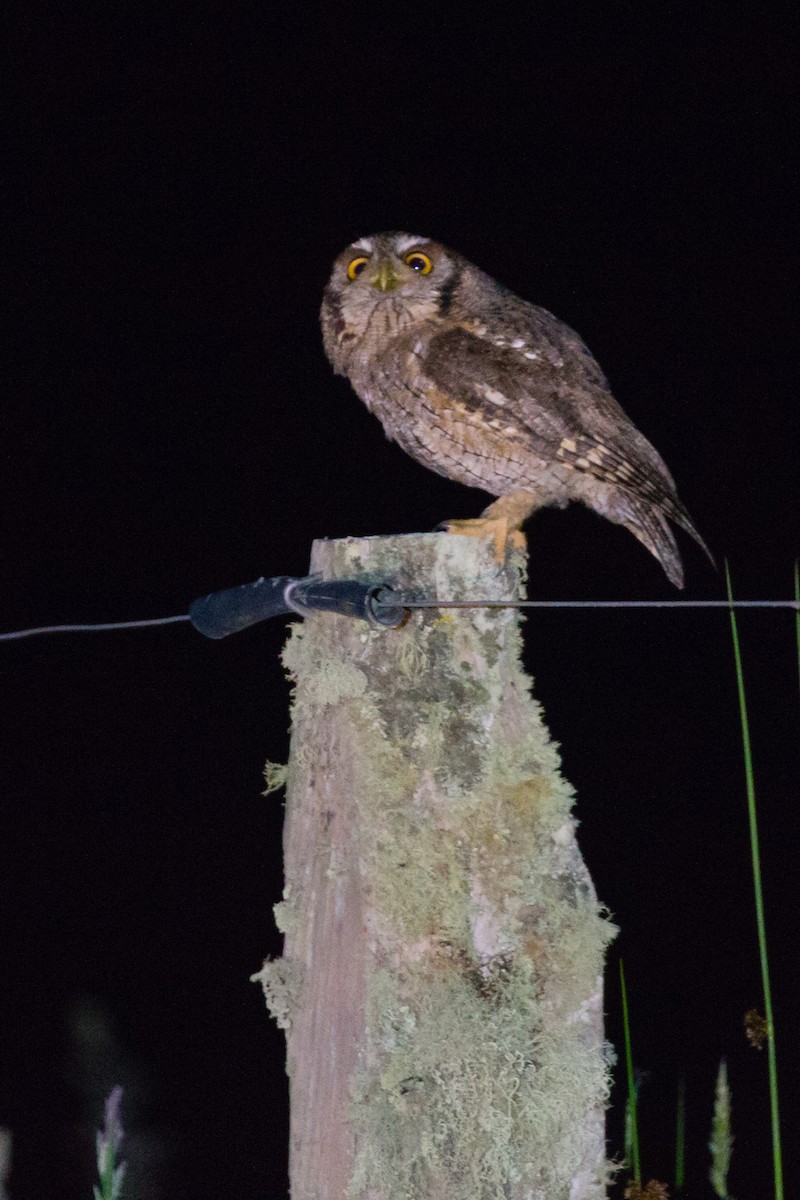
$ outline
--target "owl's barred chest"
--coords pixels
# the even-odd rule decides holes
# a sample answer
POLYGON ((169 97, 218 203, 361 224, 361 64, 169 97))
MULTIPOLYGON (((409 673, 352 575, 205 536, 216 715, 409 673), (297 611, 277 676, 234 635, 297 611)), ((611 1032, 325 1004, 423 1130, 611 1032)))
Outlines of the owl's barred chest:
POLYGON ((417 446, 421 435, 432 435, 443 420, 455 418, 457 405, 435 387, 426 370, 426 357, 430 340, 430 333, 411 334, 396 337, 377 354, 370 347, 359 351, 350 364, 348 374, 353 387, 368 409, 381 421, 388 436, 413 454, 417 452, 410 446, 417 446))
POLYGON ((393 423, 393 419, 407 420, 416 402, 427 397, 433 387, 425 372, 424 364, 430 341, 430 335, 422 333, 398 336, 386 342, 377 353, 373 345, 364 345, 353 355, 347 373, 354 388, 369 410, 385 423, 393 423))

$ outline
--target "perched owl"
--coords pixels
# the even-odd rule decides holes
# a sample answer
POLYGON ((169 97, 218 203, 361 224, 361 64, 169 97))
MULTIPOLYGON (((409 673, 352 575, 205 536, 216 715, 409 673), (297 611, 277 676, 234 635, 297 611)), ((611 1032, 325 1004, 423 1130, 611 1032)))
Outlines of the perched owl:
POLYGON ((676 492, 674 481, 658 453, 631 423, 611 393, 601 369, 577 334, 547 311, 517 297, 459 255, 429 238, 391 231, 356 240, 337 259, 324 295, 321 317, 325 351, 336 372, 346 376, 369 410, 379 417, 387 435, 422 464, 447 477, 499 497, 481 514, 486 518, 504 517, 517 529, 537 508, 579 501, 633 533, 661 563, 672 584, 683 587, 682 563, 668 519, 682 527, 709 553, 676 492))

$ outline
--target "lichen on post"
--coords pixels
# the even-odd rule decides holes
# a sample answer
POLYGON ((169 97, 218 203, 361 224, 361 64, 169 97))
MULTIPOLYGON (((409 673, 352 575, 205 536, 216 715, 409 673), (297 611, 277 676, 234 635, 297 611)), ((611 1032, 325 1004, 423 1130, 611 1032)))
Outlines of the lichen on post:
MULTIPOLYGON (((285 831, 285 894, 275 913, 285 937, 284 956, 259 973, 271 1009, 286 1030, 291 1091, 291 1192, 293 1200, 595 1200, 606 1195, 605 1113, 608 1079, 602 1020, 603 952, 614 931, 601 909, 576 843, 571 793, 521 662, 520 616, 515 609, 416 610, 402 629, 378 629, 338 615, 314 614, 293 628, 284 654, 294 683, 285 831)), ((373 579, 422 596, 519 599, 526 558, 509 543, 499 561, 494 539, 442 533, 315 542, 310 569, 329 578, 373 579)))

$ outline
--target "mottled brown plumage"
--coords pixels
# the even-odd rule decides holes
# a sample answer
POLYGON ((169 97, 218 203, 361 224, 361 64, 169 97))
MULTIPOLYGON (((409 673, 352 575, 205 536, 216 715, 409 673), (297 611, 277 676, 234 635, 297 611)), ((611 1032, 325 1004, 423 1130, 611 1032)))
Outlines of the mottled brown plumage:
POLYGON ((679 525, 709 552, 677 495, 672 476, 656 451, 632 424, 612 395, 604 374, 578 335, 548 312, 515 296, 458 254, 426 238, 393 231, 355 241, 336 259, 320 313, 326 352, 336 372, 347 376, 360 398, 381 421, 388 436, 422 464, 447 477, 485 490, 498 498, 482 516, 505 516, 517 527, 536 509, 579 501, 631 531, 660 561, 669 579, 680 588, 683 583, 682 563, 668 519, 679 525))

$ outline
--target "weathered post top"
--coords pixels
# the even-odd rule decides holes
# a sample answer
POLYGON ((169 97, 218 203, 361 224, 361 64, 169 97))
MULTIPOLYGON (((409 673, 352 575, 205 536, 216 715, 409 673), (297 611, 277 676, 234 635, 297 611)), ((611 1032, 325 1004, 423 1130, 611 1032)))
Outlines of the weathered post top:
MULTIPOLYGON (((333 614, 314 614, 293 628, 284 659, 295 681, 285 835, 286 896, 275 912, 285 935, 284 957, 260 973, 272 1011, 286 1028, 291 1089, 291 1179, 293 1200, 593 1200, 606 1196, 604 1113, 607 1089, 602 1023, 602 952, 611 935, 576 845, 570 790, 521 664, 520 614, 514 610, 415 610, 401 629, 380 629, 333 614)), ((494 538, 437 533, 315 542, 310 569, 329 578, 357 578, 391 583, 408 597, 519 599, 525 555, 507 544, 499 555, 494 538)))

